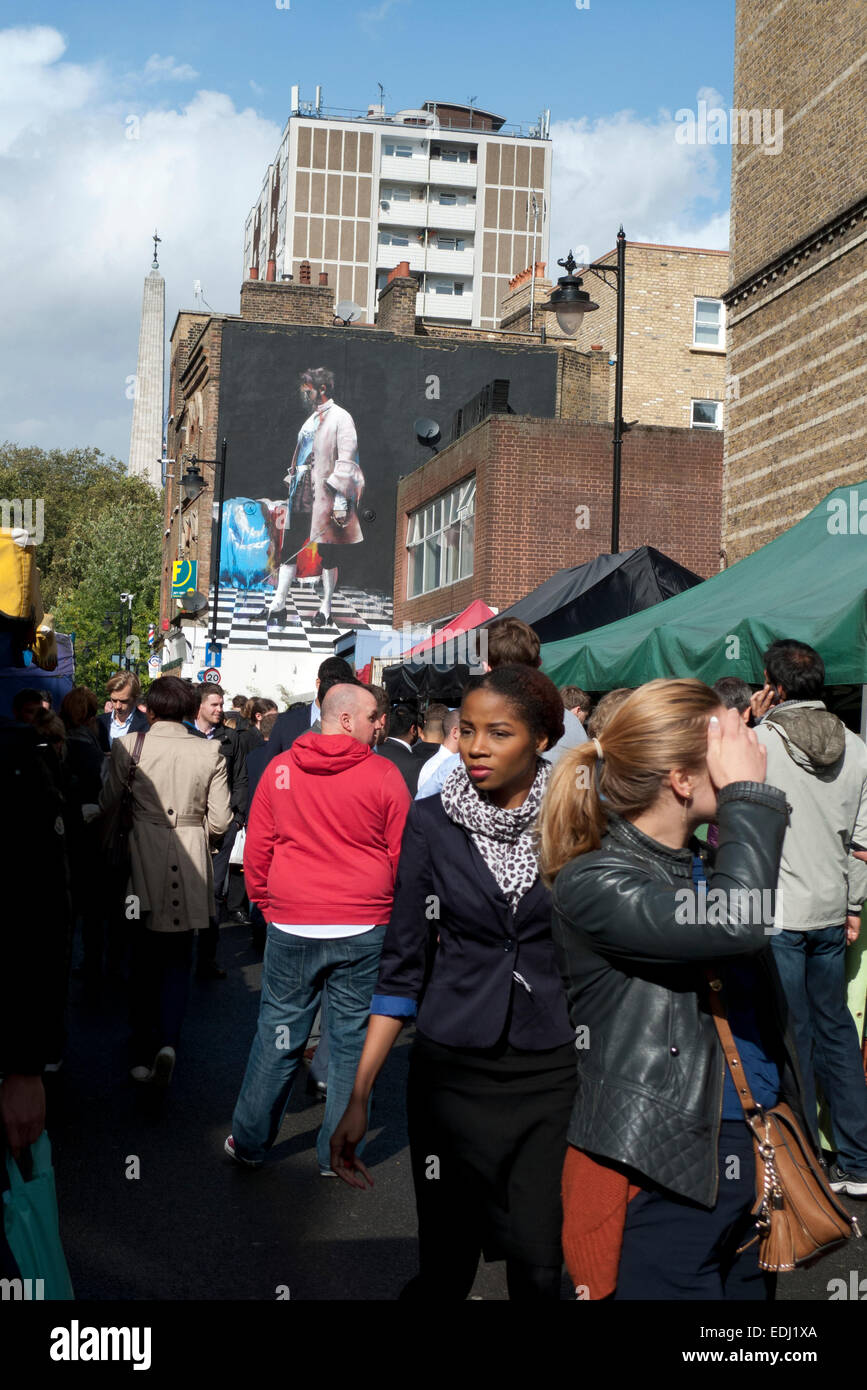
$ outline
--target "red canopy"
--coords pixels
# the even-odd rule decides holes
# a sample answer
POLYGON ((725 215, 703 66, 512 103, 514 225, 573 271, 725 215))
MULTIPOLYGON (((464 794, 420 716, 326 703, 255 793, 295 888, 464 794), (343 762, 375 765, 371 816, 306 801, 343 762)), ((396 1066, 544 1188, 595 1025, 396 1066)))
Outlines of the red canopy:
POLYGON ((495 612, 480 600, 475 600, 465 610, 450 621, 447 625, 402 654, 400 660, 405 661, 423 654, 434 649, 450 639, 469 631, 495 616, 495 612))

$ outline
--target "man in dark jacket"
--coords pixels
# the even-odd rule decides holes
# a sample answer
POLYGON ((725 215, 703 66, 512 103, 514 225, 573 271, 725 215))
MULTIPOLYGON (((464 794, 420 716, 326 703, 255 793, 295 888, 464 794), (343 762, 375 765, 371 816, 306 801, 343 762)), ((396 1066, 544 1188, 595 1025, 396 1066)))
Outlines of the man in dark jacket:
POLYGON ((226 761, 233 822, 214 858, 214 879, 215 903, 214 918, 206 933, 200 934, 196 978, 205 979, 226 979, 226 972, 217 966, 216 959, 221 908, 226 907, 230 922, 248 925, 249 919, 241 904, 244 898, 243 878, 239 869, 232 876, 229 863, 232 847, 239 829, 245 824, 248 807, 248 780, 244 748, 240 735, 223 724, 223 692, 219 686, 203 684, 197 688, 198 712, 190 730, 195 736, 216 740, 226 761))
POLYGON ((97 719, 99 739, 104 752, 109 752, 114 739, 133 733, 147 730, 149 726, 147 718, 137 707, 141 692, 139 680, 132 672, 119 671, 107 682, 106 691, 112 706, 112 711, 99 714, 97 719))
POLYGON ((376 748, 377 755, 386 758, 397 766, 405 781, 411 797, 415 797, 418 786, 419 775, 424 764, 421 759, 414 756, 413 747, 418 737, 417 713, 406 705, 396 705, 389 714, 386 741, 376 748))
POLYGON ((294 706, 279 715, 269 741, 271 757, 289 748, 296 737, 312 728, 319 722, 321 703, 328 688, 339 682, 353 681, 354 677, 351 666, 342 658, 330 657, 322 662, 317 673, 315 699, 309 704, 294 706))

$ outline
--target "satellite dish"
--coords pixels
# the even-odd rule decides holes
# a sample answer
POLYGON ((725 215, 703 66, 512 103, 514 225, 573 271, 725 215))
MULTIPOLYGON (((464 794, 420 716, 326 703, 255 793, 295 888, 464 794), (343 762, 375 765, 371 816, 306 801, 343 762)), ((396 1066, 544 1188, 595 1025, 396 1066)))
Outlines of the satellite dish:
POLYGON ((193 590, 188 590, 176 600, 181 613, 198 614, 208 609, 209 605, 208 598, 200 592, 193 590))
POLYGON ((436 421, 427 417, 423 417, 415 420, 414 427, 418 441, 423 444, 435 450, 435 447, 441 436, 440 427, 436 421))
POLYGON ((365 311, 362 307, 351 301, 342 301, 337 304, 334 315, 335 318, 343 322, 344 326, 361 318, 365 311))
POLYGON ((384 212, 390 210, 390 202, 386 200, 381 200, 381 208, 384 212))

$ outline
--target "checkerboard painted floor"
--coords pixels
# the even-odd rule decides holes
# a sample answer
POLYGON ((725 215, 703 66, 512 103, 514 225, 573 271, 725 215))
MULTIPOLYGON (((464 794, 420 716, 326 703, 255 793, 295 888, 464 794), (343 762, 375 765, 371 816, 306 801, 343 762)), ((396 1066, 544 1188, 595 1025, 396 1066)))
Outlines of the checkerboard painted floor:
MULTIPOLYGON (((388 630, 392 627, 393 607, 391 597, 373 594, 354 588, 340 588, 334 596, 330 623, 321 627, 314 626, 312 620, 319 610, 321 598, 317 589, 295 584, 287 597, 285 622, 266 624, 265 618, 253 620, 250 616, 270 604, 273 591, 236 590, 220 587, 218 604, 217 639, 236 649, 263 649, 290 652, 311 652, 329 655, 337 638, 354 629, 388 630)), ((213 589, 209 597, 213 603, 213 589)))

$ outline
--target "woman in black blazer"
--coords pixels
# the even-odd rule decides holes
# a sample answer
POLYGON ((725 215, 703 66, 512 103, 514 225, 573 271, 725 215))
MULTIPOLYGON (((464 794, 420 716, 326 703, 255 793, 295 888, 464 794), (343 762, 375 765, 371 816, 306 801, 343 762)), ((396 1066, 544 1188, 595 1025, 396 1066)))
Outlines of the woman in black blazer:
POLYGON ((403 1024, 417 1015, 407 1099, 412 1167, 418 1213, 420 1272, 400 1297, 463 1301, 472 1288, 480 1256, 506 1259, 510 1299, 559 1299, 562 1266, 560 1176, 575 1085, 572 1033, 551 939, 551 898, 537 876, 535 824, 550 769, 539 755, 563 736, 563 703, 549 679, 529 666, 506 666, 469 681, 461 707, 460 766, 448 777, 440 796, 413 803, 406 824, 392 910, 364 1049, 349 1106, 332 1139, 332 1169, 352 1186, 373 1182, 354 1150, 366 1131, 368 1104, 374 1082, 403 1024))

